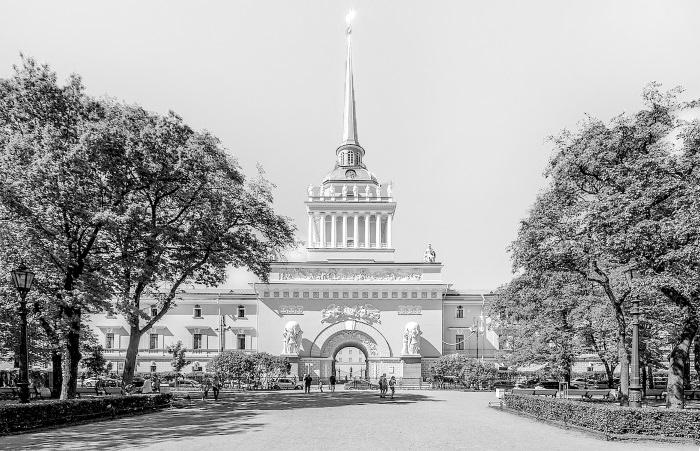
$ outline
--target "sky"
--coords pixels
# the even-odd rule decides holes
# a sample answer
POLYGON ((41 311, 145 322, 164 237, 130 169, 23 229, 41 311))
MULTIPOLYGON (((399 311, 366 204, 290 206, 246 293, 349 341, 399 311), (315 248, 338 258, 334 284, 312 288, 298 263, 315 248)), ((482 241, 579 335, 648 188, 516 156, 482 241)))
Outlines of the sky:
MULTIPOLYGON (((398 261, 421 261, 427 243, 431 243, 444 267, 444 279, 461 289, 494 289, 511 279, 512 269, 507 247, 516 236, 518 225, 546 181, 542 174, 553 149, 546 138, 572 128, 587 114, 606 120, 641 107, 641 91, 648 82, 659 81, 667 88, 682 85, 688 98, 700 98, 700 26, 700 1, 644 1, 363 1, 63 1, 0 0, 0 78, 9 76, 21 53, 49 64, 63 81, 71 73, 80 73, 90 95, 108 96, 161 113, 174 110, 196 129, 205 129, 215 134, 251 177, 260 163, 275 186, 276 211, 293 219, 299 228, 298 239, 306 240, 305 196, 308 184, 318 185, 333 166, 342 131, 343 74, 345 61, 344 18, 349 8, 358 11, 353 26, 353 54, 359 142, 366 149, 365 164, 383 182, 392 182, 397 206, 392 233, 398 261)), ((234 272, 227 284, 237 287, 250 279, 242 272, 234 272)))

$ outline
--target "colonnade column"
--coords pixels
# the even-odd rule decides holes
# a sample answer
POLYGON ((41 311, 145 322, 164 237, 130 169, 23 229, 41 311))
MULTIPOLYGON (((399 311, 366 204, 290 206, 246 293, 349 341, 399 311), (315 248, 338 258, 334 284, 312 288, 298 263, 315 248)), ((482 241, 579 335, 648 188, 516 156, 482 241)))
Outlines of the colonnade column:
POLYGON ((336 238, 336 215, 332 213, 331 218, 332 222, 331 227, 331 248, 335 248, 337 239, 336 238))
POLYGON ((365 248, 369 248, 370 246, 370 215, 371 214, 367 213, 364 215, 365 223, 365 248))
POLYGON ((347 241, 348 237, 347 232, 347 220, 348 218, 346 213, 343 213, 342 218, 342 246, 340 247, 346 248, 347 246, 347 241))
POLYGON ((376 248, 381 248, 381 213, 376 213, 375 242, 376 248))
POLYGON ((325 225, 326 221, 326 215, 321 213, 320 218, 320 239, 321 243, 320 247, 325 249, 326 245, 326 229, 325 225))
POLYGON ((353 227, 353 239, 354 243, 353 244, 354 248, 358 248, 359 246, 359 216, 358 212, 354 214, 353 227))
POLYGON ((307 243, 307 247, 313 247, 313 228, 314 224, 313 219, 313 215, 310 211, 308 214, 308 228, 307 243))
POLYGON ((387 238, 386 236, 387 246, 388 248, 392 248, 392 226, 393 214, 389 214, 387 217, 387 227, 386 232, 387 238))

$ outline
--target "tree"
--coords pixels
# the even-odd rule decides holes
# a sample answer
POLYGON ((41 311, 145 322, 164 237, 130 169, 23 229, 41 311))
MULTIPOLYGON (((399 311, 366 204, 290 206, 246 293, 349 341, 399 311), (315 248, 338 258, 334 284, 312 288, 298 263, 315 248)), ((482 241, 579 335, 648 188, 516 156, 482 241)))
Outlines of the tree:
POLYGON ((551 369, 567 381, 571 380, 571 370, 575 357, 582 349, 575 325, 578 319, 577 314, 581 312, 578 307, 586 293, 581 284, 584 279, 578 274, 556 273, 534 274, 524 273, 500 289, 495 303, 490 307, 490 312, 496 319, 495 329, 503 335, 508 334, 513 342, 511 347, 513 351, 504 355, 511 366, 519 366, 529 364, 548 364, 551 369))
POLYGON ((643 92, 644 108, 633 115, 620 115, 607 124, 589 118, 576 133, 565 133, 556 142, 556 153, 549 172, 553 185, 578 194, 586 202, 585 215, 580 226, 592 240, 629 279, 627 293, 664 301, 677 309, 679 325, 673 335, 674 341, 669 358, 669 369, 667 406, 680 409, 684 406, 683 386, 692 342, 699 329, 698 309, 700 293, 698 240, 700 236, 700 204, 697 194, 699 184, 698 159, 700 144, 700 123, 696 120, 687 123, 678 119, 678 112, 688 105, 676 101, 680 90, 661 92, 658 84, 652 84, 643 92))
POLYGON ((170 346, 167 351, 172 355, 171 365, 176 373, 180 374, 180 373, 183 368, 191 363, 190 361, 186 359, 185 350, 180 340, 174 346, 170 346))
POLYGON ((239 166, 228 156, 216 138, 205 132, 195 132, 173 113, 163 116, 150 113, 138 107, 111 103, 106 107, 108 127, 120 130, 111 144, 120 149, 128 160, 132 182, 139 188, 132 190, 120 206, 120 221, 112 221, 107 231, 109 241, 120 256, 114 262, 111 273, 119 287, 117 309, 123 312, 130 325, 130 339, 124 366, 123 380, 128 384, 134 373, 140 338, 171 308, 182 283, 219 284, 225 280, 227 266, 246 267, 265 281, 271 262, 279 256, 279 252, 293 243, 294 228, 290 220, 275 214, 272 205, 272 187, 262 176, 247 183, 239 166), (143 310, 141 303, 144 296, 157 301, 157 314, 153 316, 143 310))
POLYGON ((88 370, 88 374, 99 376, 111 369, 111 362, 109 365, 104 357, 104 348, 100 345, 91 345, 89 344, 85 346, 84 351, 87 356, 82 359, 82 365, 88 370))
POLYGON ((0 161, 0 214, 12 236, 10 247, 3 250, 5 264, 15 265, 24 259, 37 273, 34 291, 50 301, 47 309, 42 311, 42 324, 51 340, 58 343, 62 350, 62 398, 74 396, 80 353, 81 318, 83 313, 103 309, 111 296, 110 280, 104 277, 105 257, 110 255, 100 239, 108 222, 114 219, 129 189, 128 174, 123 172, 125 160, 121 150, 112 146, 111 131, 102 126, 104 111, 100 103, 87 97, 79 77, 72 75, 64 86, 59 86, 54 72, 30 59, 24 59, 11 78, 0 80, 0 161))
POLYGON ((495 381, 497 374, 497 367, 491 362, 484 362, 478 359, 474 359, 460 354, 449 354, 442 356, 435 361, 432 368, 433 373, 436 378, 441 379, 448 377, 457 379, 467 386, 482 386, 487 385, 495 381))
POLYGON ((236 380, 240 382, 243 377, 250 375, 253 371, 253 360, 244 352, 230 350, 232 351, 224 351, 220 353, 211 360, 208 365, 208 370, 213 372, 223 379, 236 380))

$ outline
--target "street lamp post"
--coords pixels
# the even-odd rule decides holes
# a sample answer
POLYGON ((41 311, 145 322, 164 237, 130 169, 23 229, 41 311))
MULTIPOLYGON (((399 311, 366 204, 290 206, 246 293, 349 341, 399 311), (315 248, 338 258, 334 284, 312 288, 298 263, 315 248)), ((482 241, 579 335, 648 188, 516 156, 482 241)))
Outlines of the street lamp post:
POLYGON ((632 300, 632 306, 631 310, 632 318, 632 352, 630 369, 631 373, 629 389, 629 406, 635 408, 640 408, 642 403, 642 388, 640 384, 639 369, 639 299, 635 297, 632 300))
POLYGON ((11 272, 11 279, 20 296, 20 307, 19 311, 20 317, 20 333, 19 356, 19 383, 18 381, 20 402, 25 403, 29 402, 28 360, 27 329, 27 319, 26 296, 30 289, 34 278, 34 273, 28 270, 23 263, 19 267, 11 272))

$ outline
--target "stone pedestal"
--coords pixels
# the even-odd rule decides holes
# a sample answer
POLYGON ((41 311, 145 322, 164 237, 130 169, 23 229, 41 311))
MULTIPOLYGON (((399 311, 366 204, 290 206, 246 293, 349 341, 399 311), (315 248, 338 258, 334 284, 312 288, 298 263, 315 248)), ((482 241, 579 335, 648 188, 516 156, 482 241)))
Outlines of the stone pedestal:
POLYGON ((421 355, 413 356, 405 355, 401 357, 403 369, 402 368, 403 375, 402 380, 403 378, 404 383, 419 384, 422 380, 421 370, 422 368, 421 359, 421 355))

